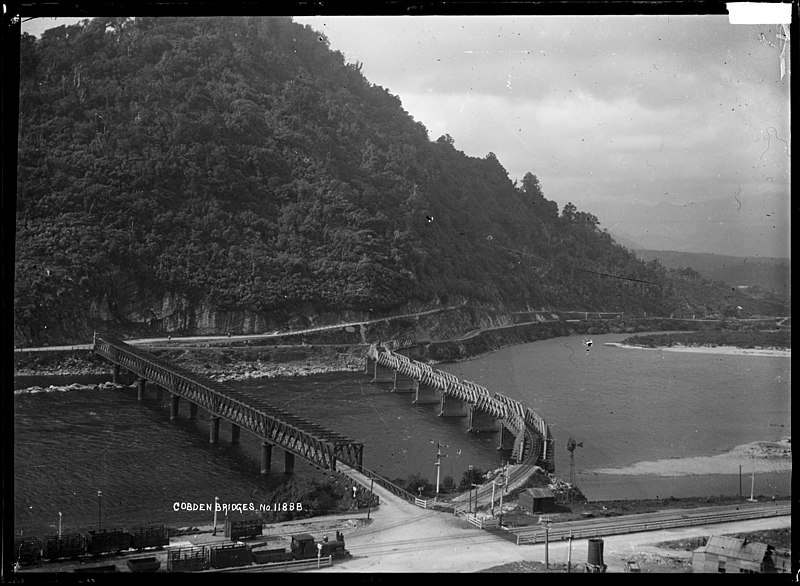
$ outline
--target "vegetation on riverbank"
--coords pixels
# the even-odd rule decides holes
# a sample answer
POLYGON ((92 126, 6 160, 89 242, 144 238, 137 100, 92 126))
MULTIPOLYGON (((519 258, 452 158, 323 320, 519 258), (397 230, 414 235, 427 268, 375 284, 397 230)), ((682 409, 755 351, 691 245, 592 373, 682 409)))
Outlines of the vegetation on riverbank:
POLYGON ((681 346, 730 346, 747 349, 791 349, 791 330, 766 330, 750 328, 743 328, 735 329, 727 328, 725 329, 707 329, 689 332, 662 334, 636 335, 623 340, 622 344, 641 346, 651 348, 681 346))

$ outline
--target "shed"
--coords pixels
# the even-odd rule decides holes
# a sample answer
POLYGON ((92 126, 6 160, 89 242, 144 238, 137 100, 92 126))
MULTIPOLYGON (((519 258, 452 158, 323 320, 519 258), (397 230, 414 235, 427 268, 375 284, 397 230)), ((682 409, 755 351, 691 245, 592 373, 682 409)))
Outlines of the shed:
POLYGON ((555 510, 556 507, 555 498, 552 492, 549 488, 530 488, 519 495, 519 505, 531 512, 549 512, 555 510))
POLYGON ((694 550, 692 556, 692 572, 697 573, 771 573, 777 571, 773 558, 774 547, 763 543, 723 536, 711 536, 707 544, 694 550))

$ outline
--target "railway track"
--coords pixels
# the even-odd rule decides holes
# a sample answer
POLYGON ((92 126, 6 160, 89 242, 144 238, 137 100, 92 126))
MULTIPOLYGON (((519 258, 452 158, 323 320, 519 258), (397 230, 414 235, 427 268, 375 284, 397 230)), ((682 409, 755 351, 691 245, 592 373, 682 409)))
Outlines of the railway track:
POLYGON ((741 507, 737 509, 716 511, 706 509, 695 511, 687 510, 619 516, 611 518, 553 523, 548 532, 541 526, 507 529, 516 536, 517 545, 542 543, 546 540, 555 541, 568 539, 571 535, 573 539, 577 539, 691 526, 706 525, 761 518, 791 515, 791 504, 770 505, 741 507))

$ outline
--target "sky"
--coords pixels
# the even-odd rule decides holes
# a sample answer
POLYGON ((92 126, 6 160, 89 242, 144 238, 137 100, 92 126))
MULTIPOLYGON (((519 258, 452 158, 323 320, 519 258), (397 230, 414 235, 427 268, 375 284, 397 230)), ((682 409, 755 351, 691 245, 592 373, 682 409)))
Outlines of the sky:
MULTIPOLYGON (((568 202, 599 217, 602 226, 645 247, 749 256, 789 256, 790 186, 790 71, 788 29, 776 24, 755 25, 731 24, 727 15, 639 16, 395 16, 377 17, 327 16, 294 18, 327 36, 331 50, 339 50, 348 62, 360 62, 366 79, 399 97, 405 110, 428 129, 431 141, 449 133, 456 148, 475 158, 494 153, 514 181, 531 172, 539 178, 545 196, 563 206, 568 202)), ((48 23, 48 18, 22 23, 33 34, 48 23)))

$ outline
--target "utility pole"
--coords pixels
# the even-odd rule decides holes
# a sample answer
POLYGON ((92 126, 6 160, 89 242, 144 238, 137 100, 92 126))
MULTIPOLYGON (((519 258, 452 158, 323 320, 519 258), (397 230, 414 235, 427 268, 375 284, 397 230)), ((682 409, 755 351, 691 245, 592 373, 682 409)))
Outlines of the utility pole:
POLYGON ((217 514, 219 497, 215 496, 214 517, 214 526, 213 530, 212 535, 216 536, 217 526, 217 514))
POLYGON ((545 529, 545 559, 546 569, 549 569, 549 529, 551 522, 549 517, 543 517, 540 522, 544 525, 545 529))
POLYGON ((97 494, 98 498, 98 531, 102 530, 101 529, 101 503, 102 491, 98 490, 97 494))
POLYGON ((437 457, 436 468, 437 466, 436 473, 436 494, 438 495, 440 491, 440 476, 441 458, 447 456, 441 453, 441 446, 440 442, 437 442, 437 457))
POLYGON ((507 490, 508 481, 507 472, 507 464, 508 463, 504 462, 503 471, 503 482, 501 482, 501 487, 499 503, 499 522, 502 526, 503 504, 503 495, 505 490, 507 490))
POLYGON ((373 492, 374 478, 371 478, 370 491, 369 499, 368 504, 367 520, 369 520, 370 519, 371 503, 373 496, 373 492))
POLYGON ((757 502, 757 501, 754 497, 754 473, 751 473, 751 494, 749 500, 748 498, 748 502, 757 502))
POLYGON ((567 569, 567 573, 570 573, 571 569, 571 560, 572 546, 572 542, 573 536, 572 531, 570 531, 569 536, 569 545, 568 554, 567 569))

